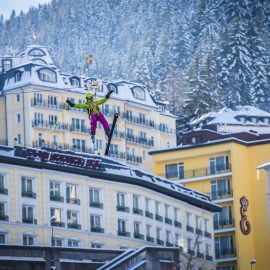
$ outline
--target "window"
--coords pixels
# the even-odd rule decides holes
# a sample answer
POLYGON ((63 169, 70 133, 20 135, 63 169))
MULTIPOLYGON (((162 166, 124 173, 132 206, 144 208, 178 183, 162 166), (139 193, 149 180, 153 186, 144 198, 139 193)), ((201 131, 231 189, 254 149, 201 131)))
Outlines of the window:
POLYGON ((53 145, 57 145, 57 135, 53 135, 53 145))
MULTIPOLYGON (((102 140, 100 139, 96 139, 95 141, 95 145, 96 149, 102 149, 102 140)), ((118 150, 118 149, 117 148, 117 150, 118 150)))
POLYGON ((33 224, 37 222, 34 222, 34 213, 33 206, 25 205, 23 205, 22 208, 22 222, 25 223, 33 224))
POLYGON ((234 254, 234 250, 233 237, 232 235, 229 235, 225 236, 215 237, 215 250, 216 258, 220 258, 227 255, 231 255, 234 254))
POLYGON ((79 241, 78 240, 74 240, 68 239, 68 247, 79 247, 79 241))
POLYGON ((12 60, 10 59, 3 59, 2 62, 3 71, 6 71, 12 68, 12 60))
POLYGON ((169 216, 169 210, 170 212, 169 208, 170 210, 169 205, 165 205, 165 217, 168 218, 169 218, 170 214, 169 216))
POLYGON ((66 199, 68 203, 73 203, 78 204, 80 203, 78 197, 78 185, 72 184, 67 184, 66 187, 66 199))
POLYGON ((62 218, 61 219, 62 215, 62 210, 59 208, 52 208, 51 207, 50 212, 52 218, 53 216, 56 217, 55 223, 56 222, 61 222, 62 218))
POLYGON ((78 224, 78 212, 69 210, 67 210, 67 223, 70 224, 78 224))
POLYGON ((15 75, 15 82, 17 82, 21 81, 22 73, 23 72, 16 72, 15 75))
POLYGON ((140 234, 140 230, 141 224, 140 222, 134 221, 134 234, 140 234))
POLYGON ((42 56, 45 56, 46 55, 44 51, 40 49, 35 48, 31 50, 28 52, 28 55, 33 56, 40 56, 38 57, 42 56))
POLYGON ((21 134, 18 134, 17 136, 17 140, 18 144, 21 144, 22 142, 21 138, 21 134))
POLYGON ((50 96, 49 94, 48 99, 48 105, 51 107, 57 106, 57 97, 55 96, 50 96))
POLYGON ((224 226, 226 229, 226 225, 232 225, 233 221, 232 220, 232 213, 231 206, 223 206, 221 212, 219 212, 214 214, 214 228, 217 229, 222 229, 224 226))
POLYGON ((34 113, 34 119, 35 125, 41 125, 39 124, 43 125, 43 114, 41 113, 34 113))
POLYGON ((0 220, 6 220, 5 211, 5 203, 4 202, 0 202, 0 220))
POLYGON ((55 83, 56 83, 57 79, 56 81, 56 74, 55 72, 51 70, 46 68, 43 68, 38 71, 39 79, 44 82, 55 83))
POLYGON ((53 115, 49 115, 49 125, 50 125, 52 126, 56 124, 58 120, 57 121, 57 116, 53 115))
POLYGON ((126 232, 127 231, 126 220, 119 219, 118 222, 118 231, 121 232, 126 232))
POLYGON ((98 189, 90 189, 90 203, 100 203, 100 190, 98 189))
POLYGON ((151 212, 150 209, 150 204, 151 200, 147 198, 145 198, 145 210, 149 212, 151 212))
POLYGON ((85 144, 85 140, 79 139, 77 139, 73 138, 72 141, 73 147, 75 151, 85 152, 86 150, 85 144))
POLYGON ((35 198, 36 196, 34 192, 33 191, 33 179, 25 177, 22 177, 21 180, 22 196, 24 197, 28 197, 35 198))
POLYGON ((73 76, 70 80, 71 86, 76 87, 80 87, 80 80, 78 78, 74 77, 73 76))
POLYGON ((161 203, 156 201, 155 204, 155 211, 156 215, 160 215, 160 207, 161 203))
POLYGON ((113 156, 118 156, 119 152, 119 145, 113 144, 111 144, 109 150, 110 154, 113 156))
POLYGON ((228 156, 222 156, 218 157, 212 158, 209 159, 210 167, 210 172, 211 174, 220 173, 221 171, 228 170, 229 168, 229 161, 228 156))
POLYGON ((20 94, 17 94, 16 97, 16 101, 17 103, 20 102, 20 94))
POLYGON ((178 208, 174 208, 174 220, 176 221, 180 221, 180 210, 178 208))
POLYGON ((145 90, 143 88, 136 86, 132 88, 132 90, 134 98, 141 100, 145 100, 145 90))
POLYGON ((146 120, 145 114, 143 113, 139 113, 139 120, 140 124, 145 124, 146 120))
POLYGON ((109 110, 109 105, 107 104, 102 105, 105 107, 103 107, 104 109, 104 114, 108 115, 110 111, 109 110))
POLYGON ((23 245, 28 246, 33 246, 34 244, 34 237, 35 236, 31 235, 24 234, 23 237, 23 245))
POLYGON ((74 131, 78 131, 81 132, 85 131, 85 120, 83 119, 72 118, 72 128, 74 131))
POLYGON ((147 237, 151 236, 152 226, 148 224, 146 226, 146 236, 149 236, 147 237))
POLYGON ((117 205, 121 207, 124 207, 125 205, 125 194, 123 193, 117 193, 117 205))
POLYGON ((17 113, 17 123, 20 123, 21 121, 21 117, 20 113, 17 113))
POLYGON ((175 236, 175 245, 179 247, 181 246, 181 235, 176 233, 175 236))
POLYGON ((41 105, 43 102, 43 95, 40 93, 34 93, 34 105, 41 105))
POLYGON ((192 214, 190 213, 186 213, 187 225, 188 226, 192 226, 192 214))
POLYGON ((170 231, 166 231, 166 242, 168 243, 172 243, 171 236, 171 232, 170 231))
POLYGON ((128 120, 132 120, 133 116, 133 115, 132 111, 128 110, 126 110, 126 117, 128 120))
POLYGON ((60 198, 61 192, 60 188, 60 184, 61 183, 57 182, 50 181, 50 197, 53 198, 60 198))
POLYGON ((157 227, 156 230, 156 238, 157 240, 161 240, 161 228, 157 227))
POLYGON ((118 94, 118 88, 116 84, 110 83, 106 85, 108 86, 107 87, 108 91, 112 91, 110 90, 114 91, 114 93, 118 94))
POLYGON ((139 196, 135 195, 133 195, 133 208, 139 209, 139 196))
POLYGON ((92 215, 94 214, 90 215, 90 223, 91 229, 100 228, 101 228, 101 216, 97 215, 92 215))
POLYGON ((91 248, 102 248, 103 246, 103 244, 101 243, 94 242, 92 243, 91 244, 91 248))
POLYGON ((8 192, 5 188, 5 180, 4 175, 0 174, 0 194, 6 194, 7 196, 8 192))
POLYGON ((63 239, 58 238, 54 237, 52 241, 52 246, 61 247, 63 244, 63 239))
POLYGON ((228 179, 221 179, 223 180, 219 180, 211 181, 211 196, 213 200, 217 199, 221 199, 227 195, 231 195, 230 180, 228 179))
POLYGON ((133 139, 134 137, 133 133, 133 129, 127 128, 127 136, 129 139, 133 139))
POLYGON ((6 234, 4 233, 0 233, 0 244, 5 244, 6 242, 6 234))
POLYGON ((166 178, 173 178, 184 179, 184 164, 185 163, 181 162, 177 164, 171 164, 165 165, 165 170, 166 178))
POLYGON ((195 216, 196 228, 198 229, 202 229, 201 218, 199 216, 195 216))

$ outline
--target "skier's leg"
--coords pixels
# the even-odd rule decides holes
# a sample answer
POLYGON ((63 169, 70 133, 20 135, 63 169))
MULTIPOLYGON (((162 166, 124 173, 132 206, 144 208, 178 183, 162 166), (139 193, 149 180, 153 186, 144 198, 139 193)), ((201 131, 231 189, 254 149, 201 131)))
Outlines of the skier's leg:
POLYGON ((106 119, 102 113, 99 113, 98 117, 100 122, 101 122, 102 125, 107 136, 109 135, 110 131, 110 127, 106 119))
POLYGON ((90 122, 91 128, 91 136, 93 143, 95 142, 95 138, 97 123, 97 115, 95 114, 91 114, 91 118, 90 122))

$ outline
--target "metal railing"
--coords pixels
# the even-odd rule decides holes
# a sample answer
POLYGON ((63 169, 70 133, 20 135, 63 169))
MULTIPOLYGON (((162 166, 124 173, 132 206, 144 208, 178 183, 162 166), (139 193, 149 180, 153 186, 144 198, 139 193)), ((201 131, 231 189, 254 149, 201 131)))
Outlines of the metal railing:
POLYGON ((31 106, 33 107, 37 107, 48 108, 58 110, 64 110, 66 105, 66 103, 60 102, 55 103, 57 104, 53 104, 49 102, 44 100, 39 100, 34 98, 32 99, 31 100, 31 106))
POLYGON ((233 248, 228 249, 222 248, 224 249, 216 249, 215 252, 216 259, 225 258, 237 257, 236 256, 236 250, 233 248))
POLYGON ((235 220, 233 219, 224 219, 217 221, 218 220, 214 220, 214 229, 216 230, 221 229, 234 228, 235 226, 235 220))
POLYGON ((130 232, 123 231, 119 231, 117 232, 118 236, 122 236, 129 237, 131 236, 130 232))
POLYGON ((104 233, 104 228, 98 227, 91 227, 91 232, 102 233, 104 233))
POLYGON ((138 144, 146 146, 153 147, 154 145, 154 141, 155 140, 149 139, 142 137, 127 135, 126 138, 127 141, 129 142, 138 144))
POLYGON ((144 235, 143 235, 139 233, 134 233, 134 238, 144 240, 144 235))
POLYGON ((72 229, 76 229, 80 230, 81 229, 81 225, 76 223, 69 223, 68 222, 67 227, 72 229))
POLYGON ((142 210, 138 208, 133 208, 133 213, 136 214, 143 215, 143 210, 142 210))
POLYGON ((64 202, 64 197, 60 195, 55 195, 51 194, 50 197, 50 199, 51 201, 64 202))
POLYGON ((32 119, 32 127, 35 128, 39 128, 50 129, 50 130, 54 128, 54 130, 61 131, 69 131, 69 125, 64 123, 57 123, 56 127, 55 124, 56 123, 45 120, 32 119))
POLYGON ((121 206, 117 205, 116 208, 117 211, 126 212, 130 212, 130 211, 129 207, 123 206, 121 206))
POLYGON ((98 208, 103 209, 103 203, 97 202, 90 202, 90 207, 98 208))
POLYGON ((0 194, 8 195, 8 189, 3 187, 0 187, 0 194))
POLYGON ((233 190, 231 189, 225 189, 223 190, 218 190, 217 192, 213 192, 209 193, 208 194, 212 200, 218 200, 222 199, 229 198, 233 197, 233 190))
POLYGON ((23 196, 21 197, 25 197, 32 198, 36 199, 36 193, 31 191, 22 191, 21 195, 23 196))

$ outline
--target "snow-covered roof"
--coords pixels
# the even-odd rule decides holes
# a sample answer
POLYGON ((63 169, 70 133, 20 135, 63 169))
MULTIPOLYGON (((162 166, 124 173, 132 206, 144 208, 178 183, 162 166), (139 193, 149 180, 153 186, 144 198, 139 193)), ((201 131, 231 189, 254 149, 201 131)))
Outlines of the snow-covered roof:
MULTIPOLYGON (((50 55, 46 47, 38 45, 32 45, 27 47, 25 51, 15 57, 0 57, 0 59, 12 59, 12 64, 11 68, 5 71, 5 79, 3 89, 4 92, 28 85, 32 85, 46 87, 60 91, 67 91, 85 94, 84 86, 85 82, 93 79, 99 81, 99 91, 96 92, 98 96, 105 96, 109 88, 113 87, 114 92, 112 98, 126 101, 138 106, 142 106, 145 108, 149 107, 150 109, 159 110, 159 106, 144 86, 138 83, 130 82, 120 79, 111 82, 105 81, 95 78, 86 78, 72 74, 67 74, 56 68, 50 55), (47 82, 41 79, 38 72, 43 69, 48 69, 52 71, 56 74, 56 82, 47 82), (16 81, 15 76, 17 72, 21 72, 21 79, 16 81), (78 78, 78 85, 72 84, 71 79, 78 78)), ((162 114, 169 116, 176 117, 164 108, 162 114)))
POLYGON ((157 176, 129 166, 120 162, 115 161, 110 158, 103 157, 98 155, 77 153, 69 151, 63 151, 48 149, 35 149, 31 148, 15 147, 15 149, 3 146, 0 146, 0 163, 4 163, 20 165, 42 169, 48 169, 72 173, 91 176, 90 177, 136 185, 173 197, 198 207, 202 207, 206 210, 213 211, 219 211, 219 207, 211 202, 210 198, 207 195, 178 184, 171 180, 157 176))
MULTIPOLYGON (((267 112, 259 109, 255 107, 246 105, 247 106, 237 106, 235 110, 228 108, 224 108, 217 112, 210 112, 201 116, 201 117, 191 122, 192 125, 197 125, 203 122, 203 123, 208 125, 211 124, 223 124, 232 125, 236 124, 238 125, 242 124, 241 119, 240 121, 239 117, 255 117, 259 118, 264 117, 270 118, 270 113, 267 112)), ((255 123, 251 121, 248 121, 244 123, 247 125, 258 125, 259 123, 255 123)), ((262 120, 260 124, 265 125, 265 124, 262 120)))

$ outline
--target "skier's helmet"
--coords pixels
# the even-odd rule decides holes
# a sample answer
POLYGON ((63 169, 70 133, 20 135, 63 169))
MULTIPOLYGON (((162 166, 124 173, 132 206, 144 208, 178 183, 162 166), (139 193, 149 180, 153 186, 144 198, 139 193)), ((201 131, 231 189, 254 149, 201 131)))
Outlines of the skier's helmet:
POLYGON ((94 95, 92 93, 88 93, 85 95, 86 99, 90 99, 93 98, 94 95))

